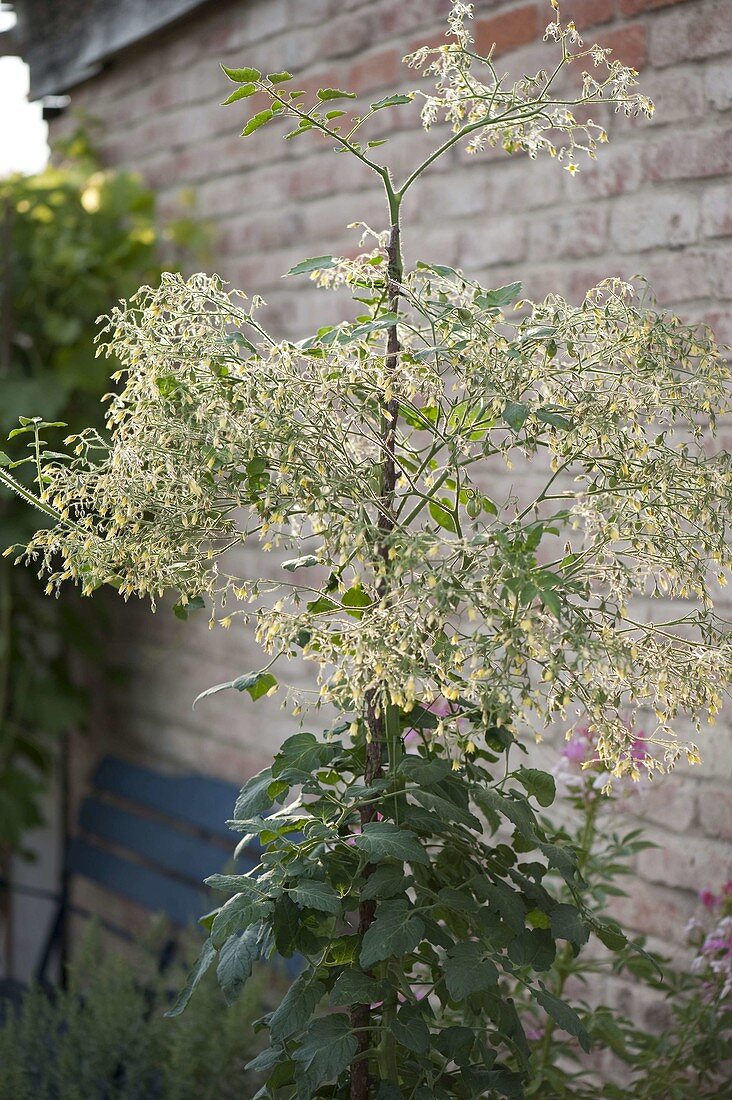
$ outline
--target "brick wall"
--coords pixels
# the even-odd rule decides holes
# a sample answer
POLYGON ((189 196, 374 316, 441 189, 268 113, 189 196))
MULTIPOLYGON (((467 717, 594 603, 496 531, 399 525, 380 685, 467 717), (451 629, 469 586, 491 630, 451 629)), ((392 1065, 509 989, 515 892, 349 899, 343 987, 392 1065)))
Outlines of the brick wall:
MULTIPOLYGON (((407 255, 461 265, 493 286, 521 278, 531 296, 555 289, 577 300, 588 286, 604 275, 646 273, 662 302, 686 318, 712 321, 721 340, 732 340, 732 3, 728 0, 565 0, 562 7, 589 40, 596 38, 641 71, 643 88, 658 105, 654 124, 615 118, 610 125, 611 144, 574 179, 547 158, 534 163, 493 152, 472 159, 456 151, 415 187, 405 211, 407 255)), ((335 316, 339 302, 281 274, 301 257, 351 248, 354 236, 344 226, 358 218, 380 229, 386 223, 380 197, 363 166, 331 155, 315 135, 284 144, 274 125, 245 141, 236 136, 246 110, 217 106, 230 89, 217 66, 253 64, 268 72, 288 67, 314 88, 328 84, 372 96, 410 85, 410 73, 399 65, 405 51, 440 33, 446 0, 241 0, 204 6, 191 20, 119 55, 104 73, 72 91, 72 104, 102 120, 102 151, 108 163, 137 168, 158 191, 164 214, 175 213, 182 190, 195 189, 198 213, 215 224, 218 234, 214 267, 234 283, 267 298, 270 328, 287 334, 304 333, 335 316)), ((130 605, 114 611, 114 654, 128 669, 127 680, 100 705, 96 737, 77 748, 78 777, 105 740, 121 751, 236 778, 262 766, 288 728, 273 700, 257 705, 221 694, 192 713, 191 698, 204 687, 259 664, 251 638, 223 632, 130 605)), ((659 848, 643 854, 632 896, 618 906, 625 920, 664 947, 678 947, 698 887, 719 885, 732 871, 732 759, 728 720, 704 738, 702 767, 682 768, 639 800, 659 848)), ((544 65, 550 48, 540 42, 550 11, 548 3, 477 0, 475 30, 481 50, 497 39, 499 63, 518 75, 544 65)), ((398 177, 431 142, 416 126, 417 109, 384 113, 383 125, 403 124, 398 140, 385 147, 398 177)), ((249 574, 257 570, 256 554, 243 563, 249 574)), ((71 124, 67 117, 53 124, 57 133, 71 124)))

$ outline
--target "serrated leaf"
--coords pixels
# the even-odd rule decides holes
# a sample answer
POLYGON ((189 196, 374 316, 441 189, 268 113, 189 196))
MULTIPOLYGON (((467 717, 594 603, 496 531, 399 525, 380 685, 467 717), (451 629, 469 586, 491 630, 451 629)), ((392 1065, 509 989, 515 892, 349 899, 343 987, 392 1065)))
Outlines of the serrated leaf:
POLYGON ((514 431, 518 432, 523 426, 529 414, 529 407, 524 403, 508 401, 504 407, 503 414, 503 419, 514 431))
POLYGON ((620 951, 627 946, 628 941, 626 936, 619 930, 605 925, 595 924, 592 929, 605 947, 614 952, 620 951))
POLYGON ((234 818, 238 820, 246 820, 266 812, 271 807, 271 800, 268 793, 268 789, 273 777, 271 768, 266 768, 249 779, 241 789, 235 805, 234 818))
POLYGON ((475 300, 481 307, 490 309, 495 308, 500 308, 510 304, 520 297, 522 286, 521 282, 514 282, 476 296, 475 300))
POLYGON ((250 84, 246 84, 234 90, 221 105, 229 105, 238 100, 249 97, 257 92, 257 86, 251 82, 250 84))
POLYGON ((393 859, 405 862, 428 865, 430 861, 429 856, 418 840, 414 833, 391 822, 383 821, 381 822, 371 822, 365 825, 362 833, 355 837, 354 843, 357 848, 366 853, 371 861, 376 862, 385 859, 393 859))
POLYGON ((210 937, 205 942, 197 960, 190 972, 185 985, 172 1007, 165 1013, 166 1017, 175 1017, 181 1014, 187 1006, 194 991, 216 956, 216 950, 210 937))
POLYGON ((572 904, 558 904, 550 912, 551 932, 555 939, 562 939, 570 942, 580 947, 586 943, 589 938, 589 928, 582 920, 578 911, 572 904))
POLYGON ((276 85, 293 79, 293 75, 289 72, 284 70, 279 72, 268 74, 267 78, 271 83, 276 85))
POLYGON ((452 1000, 459 1001, 474 993, 482 992, 497 984, 499 977, 499 973, 495 965, 491 960, 483 958, 484 951, 480 944, 471 941, 457 944, 449 951, 444 966, 444 974, 448 992, 452 1000))
POLYGON ((310 879, 300 879, 296 886, 290 888, 289 892, 294 901, 302 907, 315 909, 319 911, 336 915, 340 914, 342 907, 341 899, 327 882, 310 879))
POLYGON ((524 788, 529 796, 534 797, 539 805, 546 808, 552 805, 556 796, 556 785, 553 776, 539 769, 520 767, 515 777, 524 788))
POLYGON ((408 1005, 400 1009, 391 1022, 391 1031, 396 1041, 407 1049, 417 1054, 426 1054, 430 1046, 430 1030, 418 1010, 414 1006, 408 1005))
POLYGON ((336 1013, 317 1019, 311 1023, 298 1050, 292 1056, 294 1060, 302 1064, 308 1070, 309 1086, 313 1089, 324 1083, 335 1080, 349 1066, 358 1049, 358 1042, 351 1030, 348 1017, 342 1013, 336 1013))
POLYGON ((479 788, 474 789, 473 796, 478 806, 487 813, 491 812, 500 814, 512 823, 521 835, 530 840, 535 840, 536 819, 527 801, 520 799, 509 798, 492 788, 479 788))
POLYGON ((309 774, 332 758, 337 749, 333 743, 328 744, 320 741, 310 732, 302 732, 293 735, 285 740, 276 756, 271 769, 272 778, 276 778, 286 771, 291 769, 309 774))
POLYGON ((331 255, 325 256, 312 257, 299 262, 286 273, 288 276, 311 272, 315 270, 326 270, 336 265, 336 260, 331 255))
POLYGON ((249 894, 239 893, 227 900, 215 915, 210 931, 211 939, 215 947, 219 948, 234 933, 244 931, 263 916, 263 903, 258 900, 254 901, 249 894))
POLYGON ((370 1004, 377 999, 379 985, 375 979, 369 976, 359 969, 348 967, 337 978, 330 995, 329 1002, 332 1006, 338 1006, 360 1004, 370 1004))
POLYGON ((235 83, 246 83, 259 80, 262 75, 260 71, 254 68, 230 68, 223 65, 221 67, 226 76, 235 83))
POLYGON ((399 899, 384 902, 377 907, 376 918, 364 935, 360 956, 361 967, 368 970, 376 963, 391 957, 404 955, 416 949, 424 936, 424 925, 421 919, 412 913, 406 900, 399 899))
POLYGON ((410 104, 413 100, 413 94, 394 94, 386 97, 371 105, 372 111, 377 111, 384 108, 392 106, 410 104))
POLYGON ((576 1012, 566 1003, 547 990, 543 983, 539 982, 539 990, 532 989, 531 994, 557 1025, 561 1029, 576 1037, 585 1052, 589 1052, 591 1045, 590 1037, 576 1012))
POLYGON ((339 99, 356 99, 357 97, 356 93, 342 91, 342 90, 331 88, 326 88, 317 90, 317 98, 322 101, 327 101, 339 99))
POLYGON ((549 969, 554 961, 556 954, 556 948, 553 940, 549 932, 543 929, 525 929, 510 942, 507 949, 509 957, 514 964, 520 967, 529 966, 538 971, 545 971, 549 969))
POLYGON ((398 770, 414 783, 423 787, 429 787, 442 781, 450 775, 452 770, 450 762, 440 758, 428 760, 414 755, 405 755, 400 762, 398 770))
POLYGON ((269 1023, 271 1042, 278 1043, 302 1031, 308 1022, 325 992, 325 988, 321 982, 313 979, 312 974, 305 973, 300 975, 290 987, 272 1016, 269 1023))
POLYGON ((248 136, 270 121, 274 116, 274 111, 270 108, 266 108, 256 114, 248 120, 241 133, 241 136, 248 136))
POLYGON ((217 976, 223 993, 228 1004, 232 1004, 242 991, 252 972, 253 965, 260 955, 260 944, 261 924, 257 923, 242 933, 231 936, 220 949, 217 967, 217 976))
POLYGON ((401 866, 385 864, 374 869, 370 874, 360 892, 360 899, 367 900, 386 899, 402 893, 406 890, 409 879, 404 876, 401 866))

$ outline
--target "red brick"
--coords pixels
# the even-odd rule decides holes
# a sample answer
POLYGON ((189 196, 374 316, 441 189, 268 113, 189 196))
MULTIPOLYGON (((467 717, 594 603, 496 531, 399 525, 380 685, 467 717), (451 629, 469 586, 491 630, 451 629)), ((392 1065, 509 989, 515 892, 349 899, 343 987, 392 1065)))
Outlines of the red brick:
POLYGON ((729 788, 705 786, 699 801, 702 825, 706 833, 713 838, 719 838, 732 839, 732 792, 729 788))
POLYGON ((626 26, 602 36, 600 45, 611 50, 613 59, 621 61, 625 65, 640 71, 646 63, 647 55, 646 29, 641 23, 626 26))
POLYGON ((660 181, 707 178, 724 174, 732 170, 732 129, 722 131, 712 130, 704 132, 692 131, 685 134, 676 133, 665 141, 651 147, 646 152, 643 159, 646 178, 655 182, 660 181))
POLYGON ((562 0, 561 7, 562 22, 573 21, 580 32, 584 29, 611 21, 614 15, 614 0, 562 0))
POLYGON ((702 198, 702 231, 705 237, 719 237, 732 236, 732 189, 725 183, 717 187, 709 189, 702 198))
POLYGON ((651 22, 651 40, 650 59, 653 66, 660 67, 723 54, 732 48, 732 20, 730 10, 730 0, 708 0, 707 3, 690 5, 660 13, 651 22))
POLYGON ((371 55, 355 63, 348 69, 344 79, 347 83, 347 90, 352 90, 358 92, 367 92, 393 85, 399 78, 401 74, 401 54, 395 49, 387 49, 371 55))
POLYGON ((543 26, 539 17, 539 11, 535 4, 528 4, 507 12, 501 13, 489 19, 481 19, 476 22, 474 33, 476 52, 486 56, 495 42, 494 57, 503 54, 535 40, 543 26))
POLYGON ((641 13, 686 2, 686 0, 619 0, 621 13, 628 15, 637 15, 641 13))

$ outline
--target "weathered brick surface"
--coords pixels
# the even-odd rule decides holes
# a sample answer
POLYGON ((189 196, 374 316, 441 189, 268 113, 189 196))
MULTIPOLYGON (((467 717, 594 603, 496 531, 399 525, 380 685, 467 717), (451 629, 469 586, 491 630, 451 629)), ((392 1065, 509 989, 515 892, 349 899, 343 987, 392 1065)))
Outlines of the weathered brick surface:
MULTIPOLYGON (((658 106, 653 124, 608 115, 611 143, 573 179, 547 158, 533 163, 492 150, 473 158, 456 149, 414 189, 405 208, 407 257, 462 264, 494 286, 520 277, 533 297, 554 289, 576 300, 601 276, 647 273, 660 301, 687 317, 713 319, 722 335, 732 334, 732 0, 565 0, 563 10, 581 28, 586 45, 595 38, 640 71, 640 79, 658 106)), ((346 222, 361 218, 380 229, 386 220, 367 169, 331 153, 316 134, 284 144, 275 125, 244 141, 237 136, 248 106, 218 107, 231 88, 217 64, 254 64, 269 71, 287 66, 311 90, 331 84, 375 96, 414 84, 414 74, 399 65, 403 54, 425 40, 439 42, 448 0, 226 0, 116 58, 106 71, 72 92, 72 103, 102 120, 101 148, 108 163, 137 169, 158 190, 163 211, 172 212, 182 189, 195 189, 199 216, 210 219, 219 232, 213 266, 248 292, 263 290, 272 329, 297 335, 339 315, 341 300, 280 276, 301 257, 355 246, 346 222)), ((116 653, 129 670, 127 680, 101 701, 94 740, 76 746, 74 790, 78 792, 96 754, 110 746, 167 767, 196 768, 235 779, 261 766, 293 724, 271 699, 254 707, 246 698, 221 696, 190 710, 197 691, 260 663, 255 645, 244 630, 208 631, 204 617, 183 625, 162 609, 155 617, 129 604, 114 611, 116 653)), ((732 755, 728 719, 703 736, 704 765, 692 771, 685 766, 627 808, 640 810, 660 847, 637 860, 641 879, 615 908, 632 927, 663 939, 665 948, 681 950, 682 930, 699 887, 717 887, 731 872, 732 755)), ((552 11, 545 0, 477 0, 477 46, 486 50, 495 39, 501 70, 536 71, 552 56, 540 40, 552 11)), ((417 104, 401 112, 382 112, 378 136, 397 126, 392 142, 378 150, 400 178, 440 137, 419 131, 417 104)), ((260 557, 254 553, 241 560, 249 575, 259 571, 260 557)), ((57 134, 72 124, 63 118, 53 125, 57 134)), ((722 441, 732 447, 732 429, 723 428, 722 441)))

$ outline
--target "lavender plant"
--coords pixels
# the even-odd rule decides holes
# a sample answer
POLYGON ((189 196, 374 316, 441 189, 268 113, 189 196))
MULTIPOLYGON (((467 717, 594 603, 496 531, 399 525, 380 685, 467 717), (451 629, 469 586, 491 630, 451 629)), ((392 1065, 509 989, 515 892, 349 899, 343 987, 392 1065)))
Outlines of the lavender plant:
POLYGON ((268 768, 243 786, 232 826, 262 848, 261 865, 251 874, 212 877, 211 887, 232 895, 207 921, 210 934, 176 1013, 214 960, 227 996, 236 997, 259 957, 300 955, 303 970, 275 1012, 264 1020, 272 1045, 255 1066, 269 1075, 262 1097, 430 1098, 522 1095, 531 1057, 514 996, 521 990, 585 1046, 590 1038, 575 1011, 543 981, 562 939, 578 952, 593 931, 612 948, 626 940, 582 902, 583 880, 576 853, 537 816, 555 797, 552 777, 513 761, 527 739, 577 708, 591 722, 607 779, 639 774, 639 757, 620 709, 655 714, 640 762, 655 772, 698 757, 696 743, 677 740, 673 719, 684 712, 698 725, 718 711, 730 671, 731 640, 713 607, 710 567, 722 581, 731 561, 727 537, 732 471, 729 457, 705 452, 707 433, 728 405, 729 372, 709 332, 650 309, 633 286, 612 279, 591 290, 578 307, 553 294, 538 304, 522 300, 519 283, 490 290, 451 267, 421 263, 404 270, 400 211, 415 182, 455 144, 553 157, 572 174, 607 136, 589 110, 652 114, 631 71, 599 46, 586 48, 556 10, 545 36, 559 45, 555 67, 511 83, 473 49, 470 5, 453 3, 445 46, 420 49, 405 60, 435 85, 388 96, 353 115, 351 91, 323 87, 309 104, 288 72, 224 69, 236 87, 227 102, 265 96, 242 135, 287 118, 290 140, 312 132, 370 168, 384 191, 389 228, 363 231, 367 249, 354 259, 320 255, 295 265, 289 276, 309 274, 321 287, 350 287, 360 314, 299 341, 276 339, 259 320, 260 299, 228 291, 218 277, 165 275, 158 289, 145 288, 106 317, 99 350, 122 360, 121 389, 109 397, 108 438, 92 430, 72 438, 69 458, 47 453, 38 426, 32 442, 40 508, 53 520, 19 554, 47 577, 50 594, 69 579, 88 593, 112 583, 124 597, 178 593, 178 611, 207 601, 213 622, 252 621, 266 657, 262 667, 203 694, 234 688, 257 699, 280 690, 293 715, 335 707, 339 717, 326 733, 295 732, 268 768), (376 115, 421 100, 424 127, 448 124, 442 143, 400 183, 362 133, 376 115), (269 578, 233 575, 229 551, 251 539, 282 555, 269 578), (543 474, 543 487, 531 500, 491 489, 516 458, 543 474), (314 692, 279 684, 280 667, 299 655, 317 667, 314 692), (675 598, 673 613, 652 618, 637 608, 639 596, 675 598), (569 901, 547 888, 552 867, 563 877, 569 901), (588 67, 576 91, 566 74, 588 67))

